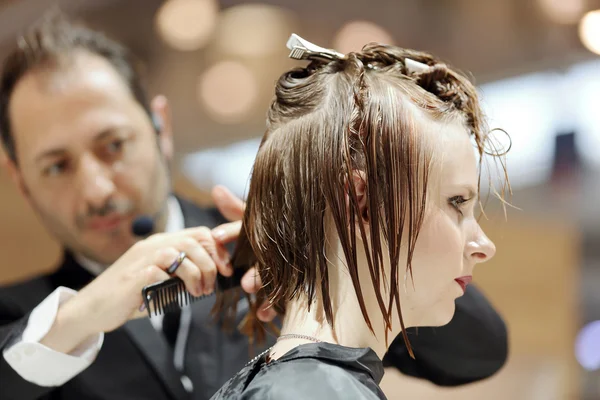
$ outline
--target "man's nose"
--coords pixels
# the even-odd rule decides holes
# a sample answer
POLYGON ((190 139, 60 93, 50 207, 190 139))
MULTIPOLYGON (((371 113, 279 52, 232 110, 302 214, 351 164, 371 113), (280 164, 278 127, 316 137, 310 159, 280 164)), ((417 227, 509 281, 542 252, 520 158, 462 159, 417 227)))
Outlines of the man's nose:
POLYGON ((114 194, 116 188, 112 179, 112 172, 102 162, 95 157, 90 155, 82 158, 80 162, 79 175, 80 185, 82 192, 83 200, 91 207, 95 209, 99 209, 103 207, 111 196, 114 194))

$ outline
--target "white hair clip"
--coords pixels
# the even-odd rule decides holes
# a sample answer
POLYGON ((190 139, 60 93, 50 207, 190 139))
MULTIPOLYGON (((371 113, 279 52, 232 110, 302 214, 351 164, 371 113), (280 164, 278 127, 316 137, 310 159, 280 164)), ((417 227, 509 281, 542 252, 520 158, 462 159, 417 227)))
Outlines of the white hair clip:
POLYGON ((335 60, 346 59, 346 56, 334 50, 320 47, 302 38, 296 34, 292 34, 288 40, 286 46, 291 50, 289 57, 299 60, 306 59, 314 59, 335 60))
POLYGON ((409 73, 415 73, 422 72, 430 68, 430 66, 426 64, 413 60, 409 58, 405 58, 404 63, 409 73))
MULTIPOLYGON (((347 59, 346 55, 340 53, 334 50, 321 47, 310 42, 293 33, 288 40, 286 46, 291 50, 289 57, 294 59, 301 60, 319 59, 328 61, 335 60, 343 60, 347 59)), ((408 58, 404 58, 404 63, 409 73, 417 73, 422 72, 430 68, 430 66, 426 64, 408 58)), ((368 63, 367 67, 373 69, 378 69, 373 65, 368 63)))

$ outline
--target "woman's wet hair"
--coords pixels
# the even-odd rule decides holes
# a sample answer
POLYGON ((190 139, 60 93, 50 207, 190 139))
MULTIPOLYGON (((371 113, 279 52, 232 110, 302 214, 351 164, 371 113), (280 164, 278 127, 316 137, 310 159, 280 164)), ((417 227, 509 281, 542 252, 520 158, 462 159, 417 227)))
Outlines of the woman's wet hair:
MULTIPOLYGON (((282 74, 275 87, 275 95, 267 114, 267 127, 254 164, 241 233, 234 258, 234 265, 255 264, 264 285, 258 296, 249 296, 250 310, 241 330, 260 342, 265 336, 264 326, 256 318, 258 307, 264 298, 282 314, 288 301, 304 297, 310 307, 317 296, 322 303, 326 320, 333 325, 334 311, 331 303, 329 264, 326 255, 328 232, 335 232, 339 238, 347 267, 366 323, 373 332, 359 280, 357 248, 364 245, 370 277, 386 327, 386 335, 391 328, 394 307, 399 315, 406 345, 413 354, 405 332, 400 303, 399 280, 403 273, 412 274, 412 257, 425 214, 435 147, 427 140, 417 113, 439 122, 461 121, 473 140, 481 161, 485 153, 487 132, 476 89, 466 76, 427 53, 387 45, 369 44, 360 51, 348 54, 342 59, 323 60, 315 59, 305 67, 296 68, 282 74), (357 175, 366 181, 367 215, 363 215, 353 183, 357 175), (384 262, 387 258, 391 267, 389 275, 384 272, 384 262), (410 67, 415 62, 422 66, 418 70, 410 67), (367 228, 359 221, 369 221, 367 228)), ((216 312, 232 311, 236 304, 235 297, 230 294, 218 298, 216 312)), ((505 185, 497 194, 504 196, 505 185)))

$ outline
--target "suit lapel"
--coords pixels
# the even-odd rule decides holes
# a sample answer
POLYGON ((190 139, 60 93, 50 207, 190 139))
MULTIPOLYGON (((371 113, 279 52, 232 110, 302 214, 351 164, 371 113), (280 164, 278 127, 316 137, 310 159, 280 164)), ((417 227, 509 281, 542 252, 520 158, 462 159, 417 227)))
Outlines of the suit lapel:
POLYGON ((125 324, 124 328, 150 365, 156 372, 172 395, 176 399, 184 399, 189 397, 182 384, 180 379, 180 375, 176 370, 173 363, 173 352, 164 339, 162 335, 158 334, 155 329, 147 319, 136 319, 125 324))

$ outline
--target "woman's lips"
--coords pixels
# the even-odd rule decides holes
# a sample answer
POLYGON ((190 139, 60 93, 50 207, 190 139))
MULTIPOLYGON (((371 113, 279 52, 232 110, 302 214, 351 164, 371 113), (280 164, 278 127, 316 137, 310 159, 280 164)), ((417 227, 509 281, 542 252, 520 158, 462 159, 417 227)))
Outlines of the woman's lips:
POLYGON ((466 290, 467 285, 471 283, 472 279, 472 276, 465 276, 457 278, 455 280, 461 287, 464 293, 466 290))

